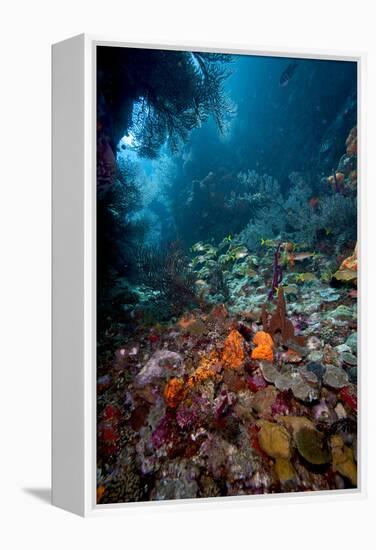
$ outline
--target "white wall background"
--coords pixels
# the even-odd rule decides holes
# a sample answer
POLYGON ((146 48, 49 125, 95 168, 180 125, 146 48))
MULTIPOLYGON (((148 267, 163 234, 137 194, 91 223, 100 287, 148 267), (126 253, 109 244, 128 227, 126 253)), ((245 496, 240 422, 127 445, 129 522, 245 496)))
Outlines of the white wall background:
POLYGON ((375 286, 375 175, 376 31, 373 1, 324 0, 190 1, 164 0, 86 0, 13 0, 2 3, 0 22, 0 110, 1 169, 0 218, 0 255, 1 261, 0 306, 1 316, 0 339, 0 456, 1 546, 6 549, 117 548, 242 548, 283 549, 303 548, 374 549, 376 508, 375 421, 376 364, 373 344, 376 329, 375 286), (368 236, 367 269, 369 273, 368 358, 368 405, 367 424, 368 454, 368 496, 367 500, 330 503, 304 500, 298 504, 286 503, 244 507, 219 506, 213 510, 171 511, 165 508, 153 512, 137 511, 130 515, 84 520, 52 507, 47 502, 50 472, 50 44, 83 31, 136 42, 196 41, 258 46, 368 51, 367 115, 368 137, 368 236))

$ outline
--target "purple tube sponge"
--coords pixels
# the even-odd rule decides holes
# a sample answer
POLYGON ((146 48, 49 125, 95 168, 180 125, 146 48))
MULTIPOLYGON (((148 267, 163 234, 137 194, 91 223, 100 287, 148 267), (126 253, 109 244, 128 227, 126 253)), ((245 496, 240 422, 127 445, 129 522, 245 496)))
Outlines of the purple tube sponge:
POLYGON ((273 267, 273 275, 272 286, 268 294, 269 302, 274 298, 275 293, 282 281, 283 275, 282 267, 279 263, 280 254, 280 250, 282 243, 279 243, 276 249, 274 254, 273 267))

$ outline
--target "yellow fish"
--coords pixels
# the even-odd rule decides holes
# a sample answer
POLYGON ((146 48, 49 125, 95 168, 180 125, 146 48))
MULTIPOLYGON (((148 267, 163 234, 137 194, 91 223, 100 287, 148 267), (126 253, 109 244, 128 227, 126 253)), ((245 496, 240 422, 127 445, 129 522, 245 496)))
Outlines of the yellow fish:
POLYGON ((261 246, 274 247, 279 246, 277 245, 281 242, 277 240, 267 239, 263 239, 262 237, 261 242, 261 246))
POLYGON ((296 275, 296 282, 308 282, 313 281, 317 279, 316 275, 313 273, 307 272, 305 273, 300 273, 296 275))

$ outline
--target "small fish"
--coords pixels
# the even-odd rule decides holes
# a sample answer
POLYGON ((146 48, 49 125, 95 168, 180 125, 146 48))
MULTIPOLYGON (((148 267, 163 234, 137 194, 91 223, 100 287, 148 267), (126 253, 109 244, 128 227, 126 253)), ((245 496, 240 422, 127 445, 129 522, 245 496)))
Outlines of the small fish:
POLYGON ((289 83, 293 76, 298 66, 298 62, 296 61, 292 61, 286 68, 282 73, 279 81, 280 87, 286 87, 289 83))
POLYGON ((203 242, 199 242, 194 244, 191 248, 191 252, 198 252, 202 253, 203 252, 205 253, 205 257, 208 257, 217 253, 217 248, 212 245, 208 243, 206 244, 201 243, 203 242))
POLYGON ((231 242, 233 238, 231 234, 227 235, 229 236, 224 237, 224 238, 221 242, 218 247, 219 250, 227 246, 231 242))
POLYGON ((329 228, 325 228, 325 232, 326 236, 328 236, 332 234, 332 230, 329 228))
POLYGON ((218 259, 218 263, 221 265, 223 265, 227 263, 230 259, 228 255, 229 254, 221 254, 218 259))
POLYGON ((190 250, 193 252, 201 252, 205 250, 205 247, 203 243, 201 242, 197 242, 192 246, 190 250))
POLYGON ((261 242, 261 246, 272 247, 277 247, 280 242, 281 241, 269 239, 263 239, 262 237, 261 242))
POLYGON ((298 294, 298 287, 294 284, 289 285, 283 286, 283 291, 285 295, 298 294))
POLYGON ((244 246, 241 246, 231 250, 231 256, 236 259, 236 260, 241 259, 247 256, 249 252, 248 253, 248 249, 244 246))
POLYGON ((336 272, 335 272, 333 276, 336 280, 341 281, 353 281, 357 279, 357 271, 348 269, 343 269, 336 272))
POLYGON ((207 261, 207 259, 205 255, 202 255, 195 257, 193 262, 192 262, 194 266, 197 265, 201 264, 205 264, 207 261))
POLYGON ((313 258, 315 255, 315 253, 303 252, 299 252, 301 253, 296 253, 292 254, 293 258, 291 258, 295 261, 303 261, 309 258, 313 258))
POLYGON ((296 275, 296 282, 308 282, 313 281, 317 279, 315 275, 315 274, 308 272, 304 273, 300 273, 296 275))
POLYGON ((199 279, 195 281, 195 285, 199 287, 202 287, 207 286, 206 280, 205 282, 203 279, 199 279))

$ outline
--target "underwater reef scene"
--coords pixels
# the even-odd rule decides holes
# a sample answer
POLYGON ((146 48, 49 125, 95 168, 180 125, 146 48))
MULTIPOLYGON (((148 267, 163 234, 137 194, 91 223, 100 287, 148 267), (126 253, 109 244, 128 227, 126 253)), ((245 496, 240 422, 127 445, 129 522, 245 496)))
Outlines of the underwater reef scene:
POLYGON ((97 51, 97 500, 98 504, 347 489, 357 488, 357 68, 353 62, 98 46, 97 51))

